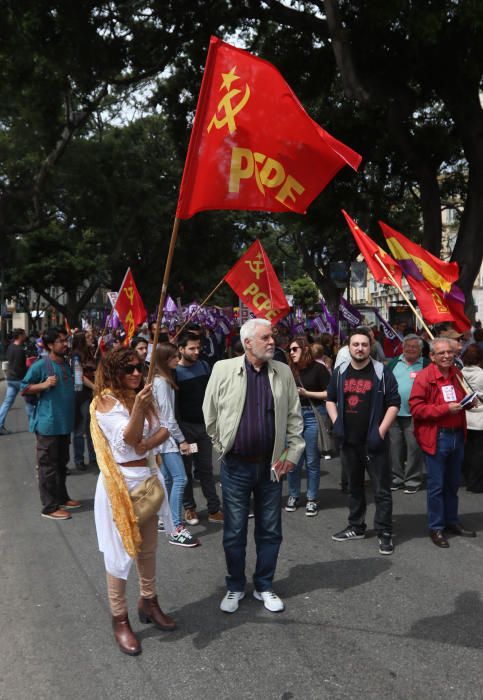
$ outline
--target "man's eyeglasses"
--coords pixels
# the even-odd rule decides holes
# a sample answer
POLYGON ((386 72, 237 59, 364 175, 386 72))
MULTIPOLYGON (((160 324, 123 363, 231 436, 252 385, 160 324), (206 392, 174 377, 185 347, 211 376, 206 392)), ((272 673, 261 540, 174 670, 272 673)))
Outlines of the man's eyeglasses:
POLYGON ((453 355, 456 354, 452 351, 438 351, 440 352, 435 352, 433 353, 437 356, 449 355, 453 355))
POLYGON ((297 351, 301 349, 299 348, 301 347, 295 346, 289 348, 289 352, 292 353, 297 351))
POLYGON ((125 374, 127 375, 131 375, 132 374, 136 371, 141 374, 142 372, 142 365, 140 364, 127 364, 127 365, 123 367, 121 371, 125 374))

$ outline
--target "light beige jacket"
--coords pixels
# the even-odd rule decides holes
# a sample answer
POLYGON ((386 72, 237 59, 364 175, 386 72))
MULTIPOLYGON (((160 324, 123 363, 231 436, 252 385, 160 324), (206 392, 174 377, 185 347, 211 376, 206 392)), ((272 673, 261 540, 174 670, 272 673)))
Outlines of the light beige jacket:
MULTIPOLYGON (((203 405, 203 411, 207 431, 219 456, 222 457, 230 451, 234 443, 245 402, 247 382, 246 378, 245 355, 231 359, 215 362, 206 390, 203 405)), ((303 424, 298 393, 291 370, 283 363, 269 359, 268 364, 268 375, 274 401, 275 423, 275 437, 272 463, 276 461, 287 446, 288 450, 286 459, 296 464, 305 449, 305 443, 302 437, 303 424)))

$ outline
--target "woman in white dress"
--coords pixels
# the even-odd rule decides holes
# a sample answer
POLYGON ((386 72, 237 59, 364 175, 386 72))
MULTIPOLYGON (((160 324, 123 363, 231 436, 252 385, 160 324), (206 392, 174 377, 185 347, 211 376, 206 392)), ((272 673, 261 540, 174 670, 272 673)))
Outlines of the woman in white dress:
MULTIPOLYGON (((155 571, 158 513, 154 513, 142 526, 138 525, 129 492, 152 474, 148 464, 148 452, 170 437, 167 428, 161 425, 155 408, 150 384, 143 387, 142 367, 136 352, 128 348, 120 348, 111 351, 103 357, 96 373, 95 395, 91 405, 91 430, 98 463, 101 471, 96 490, 94 510, 99 549, 103 552, 107 578, 107 588, 115 639, 123 653, 134 655, 141 653, 141 645, 131 629, 126 601, 126 581, 134 560, 136 564, 140 587, 138 614, 141 622, 154 624, 157 628, 168 631, 176 629, 176 622, 160 609, 156 594, 155 571)), ((165 522, 172 524, 168 501, 164 499, 160 512, 165 522)), ((164 481, 156 466, 155 471, 164 488, 164 481)))

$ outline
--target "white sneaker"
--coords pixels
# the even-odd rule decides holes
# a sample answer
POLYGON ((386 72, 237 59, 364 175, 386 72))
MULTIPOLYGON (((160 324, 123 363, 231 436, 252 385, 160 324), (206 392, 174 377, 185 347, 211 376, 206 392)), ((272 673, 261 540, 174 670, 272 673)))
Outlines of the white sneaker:
POLYGON ((263 601, 265 608, 271 612, 280 612, 284 610, 284 604, 280 597, 276 595, 273 591, 269 591, 259 592, 255 590, 253 592, 253 597, 258 600, 263 601))
POLYGON ((239 601, 243 599, 245 595, 245 592, 227 591, 227 592, 220 604, 220 610, 226 613, 232 613, 236 612, 239 606, 239 601))

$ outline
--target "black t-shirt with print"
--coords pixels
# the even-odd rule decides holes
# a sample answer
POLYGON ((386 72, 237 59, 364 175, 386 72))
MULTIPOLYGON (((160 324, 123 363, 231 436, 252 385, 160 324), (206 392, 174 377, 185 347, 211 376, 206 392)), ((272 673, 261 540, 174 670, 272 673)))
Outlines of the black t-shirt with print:
POLYGON ((370 412, 371 394, 374 382, 374 368, 371 362, 360 370, 355 369, 352 365, 349 365, 346 375, 343 388, 344 396, 344 420, 346 443, 352 445, 358 445, 366 443, 369 426, 370 412))

